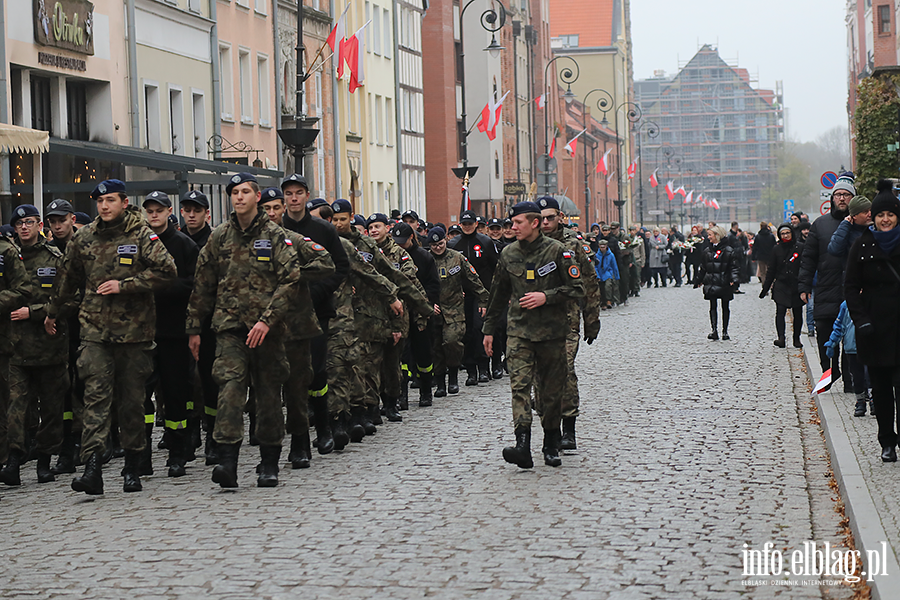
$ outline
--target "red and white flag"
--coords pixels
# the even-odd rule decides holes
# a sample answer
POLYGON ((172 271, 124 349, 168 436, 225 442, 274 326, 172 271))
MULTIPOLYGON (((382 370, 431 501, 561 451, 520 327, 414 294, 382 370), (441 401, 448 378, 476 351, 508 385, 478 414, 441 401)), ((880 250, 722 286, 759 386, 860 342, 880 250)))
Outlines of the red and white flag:
POLYGON ((675 191, 676 194, 680 194, 683 198, 684 197, 688 194, 687 193, 683 185, 680 185, 675 191))
POLYGON ((476 126, 478 130, 485 133, 490 140, 496 139, 496 129, 499 122, 503 102, 510 92, 508 90, 495 104, 490 96, 487 104, 481 113, 481 118, 476 126))
POLYGON ((598 163, 596 169, 596 173, 601 173, 604 175, 608 175, 609 170, 608 157, 612 149, 613 148, 609 148, 604 154, 601 159, 598 163))
POLYGON ((664 188, 667 195, 669 201, 674 200, 675 192, 673 188, 673 181, 668 181, 664 188))
POLYGON ((702 195, 702 193, 699 193, 695 202, 696 203, 700 204, 701 203, 705 203, 705 201, 702 195))
POLYGON ((822 392, 828 386, 832 383, 832 370, 830 367, 822 376, 811 392, 811 395, 816 395, 822 392))
POLYGON ((658 168, 654 170, 649 179, 651 186, 651 188, 656 188, 659 184, 659 182, 657 176, 658 168))
POLYGON ((580 132, 566 144, 565 148, 569 151, 569 153, 574 155, 576 151, 577 145, 577 140, 582 134, 586 132, 586 128, 580 132))
POLYGON ((693 200, 693 190, 692 190, 685 196, 683 204, 690 204, 693 200))
POLYGON ((716 210, 720 210, 720 206, 716 199, 712 199, 714 200, 711 200, 709 205, 716 210))
POLYGON ((337 71, 337 78, 343 77, 344 71, 345 43, 346 45, 345 20, 345 16, 350 4, 348 3, 326 40, 326 44, 331 48, 334 65, 337 71))
POLYGON ((615 169, 613 169, 612 172, 610 172, 606 179, 606 183, 608 187, 609 186, 611 181, 615 174, 615 169))
POLYGON ((546 94, 542 94, 536 98, 534 100, 536 104, 538 110, 544 109, 546 104, 546 94))
POLYGON ((634 179, 636 171, 637 162, 636 158, 629 166, 627 170, 627 176, 629 180, 630 180, 634 179))
POLYGON ((364 69, 365 47, 364 30, 371 22, 371 20, 366 23, 352 36, 347 41, 345 45, 345 58, 350 69, 349 93, 353 93, 364 84, 364 69))
POLYGON ((556 143, 556 140, 559 134, 559 130, 558 126, 554 128, 553 137, 550 146, 548 155, 551 160, 554 156, 556 143))

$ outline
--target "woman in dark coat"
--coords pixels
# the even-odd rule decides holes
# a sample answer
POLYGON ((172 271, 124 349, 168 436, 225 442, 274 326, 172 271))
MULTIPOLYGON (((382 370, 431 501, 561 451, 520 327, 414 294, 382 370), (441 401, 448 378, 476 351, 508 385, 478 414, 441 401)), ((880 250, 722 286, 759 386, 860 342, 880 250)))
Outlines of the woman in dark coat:
POLYGON ((711 303, 709 312, 712 331, 707 338, 711 340, 718 340, 717 318, 717 303, 721 299, 722 309, 722 340, 729 340, 728 327, 730 316, 729 304, 733 297, 733 291, 739 280, 739 267, 738 258, 726 235, 724 228, 716 226, 709 229, 708 233, 710 245, 704 249, 698 277, 695 281, 695 288, 702 284, 704 296, 711 303))
POLYGON ((900 216, 900 203, 889 190, 879 193, 873 201, 871 209, 874 225, 855 241, 849 252, 846 270, 844 289, 845 300, 855 327, 858 358, 868 369, 878 425, 878 437, 882 450, 882 461, 897 462, 897 433, 894 427, 894 409, 900 378, 900 228, 897 223, 900 216))
POLYGON ((785 330, 785 314, 790 308, 793 319, 793 347, 802 348, 800 337, 802 324, 802 314, 803 304, 799 294, 798 279, 803 244, 797 240, 799 236, 787 222, 779 226, 777 231, 779 241, 772 253, 766 272, 766 277, 759 297, 763 299, 771 288, 772 297, 776 304, 775 322, 777 335, 774 345, 781 348, 786 347, 785 330))

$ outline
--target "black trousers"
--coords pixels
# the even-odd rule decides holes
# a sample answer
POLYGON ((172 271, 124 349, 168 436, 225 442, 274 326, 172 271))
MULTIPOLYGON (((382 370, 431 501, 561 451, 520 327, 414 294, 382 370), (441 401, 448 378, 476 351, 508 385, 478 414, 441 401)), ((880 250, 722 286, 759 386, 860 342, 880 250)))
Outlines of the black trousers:
POLYGON ((464 345, 464 352, 461 366, 468 371, 476 369, 478 365, 485 366, 490 363, 483 346, 483 335, 482 331, 483 319, 478 313, 478 305, 477 298, 473 295, 466 295, 464 305, 466 321, 466 332, 463 339, 464 345))
POLYGON ((401 363, 406 364, 411 372, 418 374, 421 373, 431 373, 433 370, 433 339, 432 324, 430 318, 424 330, 420 331, 415 322, 416 318, 410 315, 410 325, 408 339, 401 355, 401 363), (417 369, 412 369, 414 364, 417 369))
MULTIPOLYGON (((211 329, 204 328, 201 333, 201 343, 199 353, 199 359, 197 363, 197 369, 204 402, 204 413, 209 419, 208 423, 213 423, 217 413, 219 388, 211 374, 216 352, 216 335, 211 329)), ((212 432, 212 426, 208 431, 212 432)))
MULTIPOLYGON (((167 430, 187 429, 188 405, 193 402, 193 393, 191 371, 193 363, 188 344, 188 337, 156 340, 156 352, 154 356, 154 369, 147 382, 146 389, 146 398, 149 405, 151 395, 156 391, 158 401, 162 400, 165 418, 164 424, 167 430)), ((153 415, 152 410, 144 413, 148 415, 153 415)), ((152 420, 148 424, 152 424, 152 420)))
POLYGON ((785 339, 786 327, 786 321, 785 317, 788 310, 792 312, 793 328, 793 338, 795 341, 800 339, 802 325, 803 307, 802 305, 788 307, 787 305, 776 304, 775 325, 778 339, 785 339))
MULTIPOLYGON (((882 448, 897 445, 897 432, 895 428, 895 405, 898 397, 897 390, 900 385, 900 367, 895 366, 883 367, 868 366, 869 375, 872 385, 872 394, 875 406, 875 410, 878 426, 878 439, 882 448)), ((897 417, 900 417, 900 411, 896 411, 897 417)))
POLYGON ((722 332, 727 334, 730 317, 730 310, 729 306, 730 300, 725 298, 719 299, 713 298, 709 300, 710 304, 709 314, 711 326, 714 331, 717 331, 718 316, 717 311, 717 304, 721 299, 722 309, 722 332))

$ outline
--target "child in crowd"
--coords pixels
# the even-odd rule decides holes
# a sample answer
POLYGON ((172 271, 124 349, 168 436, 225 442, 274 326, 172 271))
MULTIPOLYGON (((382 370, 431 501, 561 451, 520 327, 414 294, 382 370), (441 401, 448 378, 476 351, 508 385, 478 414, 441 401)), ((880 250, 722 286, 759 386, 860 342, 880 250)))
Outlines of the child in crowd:
MULTIPOLYGON (((866 416, 866 402, 869 398, 866 380, 865 366, 858 360, 855 333, 855 327, 845 301, 840 306, 839 314, 834 323, 830 338, 825 344, 827 356, 831 359, 835 354, 835 349, 843 341, 848 370, 850 374, 852 387, 856 397, 856 404, 853 416, 859 417, 866 416)), ((874 401, 870 406, 870 412, 874 417, 874 401)))
POLYGON ((613 308, 614 293, 620 278, 616 258, 610 250, 606 239, 598 239, 598 251, 595 257, 597 261, 595 268, 597 276, 600 281, 601 301, 601 308, 605 310, 613 308))

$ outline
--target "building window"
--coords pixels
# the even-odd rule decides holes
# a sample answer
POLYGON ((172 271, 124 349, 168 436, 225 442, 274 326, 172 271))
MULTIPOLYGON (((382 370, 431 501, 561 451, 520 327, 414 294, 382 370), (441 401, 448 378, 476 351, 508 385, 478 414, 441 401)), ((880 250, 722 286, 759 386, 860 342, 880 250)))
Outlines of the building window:
POLYGON ((270 93, 270 86, 268 78, 269 74, 268 69, 268 59, 265 55, 257 54, 257 75, 258 93, 259 115, 259 124, 266 127, 271 126, 270 93))
POLYGON ((880 5, 878 8, 878 31, 882 34, 888 34, 891 32, 890 19, 890 7, 887 5, 880 5))
POLYGON ((323 82, 321 72, 316 72, 314 80, 315 88, 316 116, 321 118, 323 111, 323 92, 322 88, 323 82))
POLYGON ((462 52, 462 45, 460 41, 456 41, 454 44, 455 51, 456 71, 456 82, 461 84, 463 80, 464 72, 464 64, 463 60, 461 56, 462 52))
POLYGON ((32 128, 49 132, 51 136, 54 134, 52 127, 52 122, 50 78, 31 76, 31 96, 32 128))
POLYGON ((466 154, 465 148, 466 130, 465 126, 463 122, 458 120, 457 123, 458 152, 458 161, 461 161, 465 158, 466 154))
POLYGON ((382 131, 382 97, 378 95, 375 96, 374 118, 375 140, 378 145, 383 144, 382 131))
POLYGON ((385 98, 385 116, 384 120, 385 124, 385 143, 390 147, 393 143, 392 135, 393 127, 393 101, 389 98, 385 98))
POLYGON ((193 91, 192 96, 193 151, 193 156, 199 158, 203 158, 203 149, 206 142, 206 132, 205 109, 204 94, 193 91))
POLYGON ((145 133, 147 148, 157 151, 161 151, 161 133, 159 92, 157 84, 145 83, 144 88, 145 133))
POLYGON ((221 119, 227 121, 234 121, 234 110, 233 71, 231 47, 227 45, 220 45, 219 51, 220 85, 221 107, 221 119))
POLYGON ((200 0, 188 0, 188 10, 195 13, 201 13, 201 5, 200 0))
POLYGON ((495 154, 495 159, 494 163, 495 171, 495 178, 499 179, 500 175, 500 164, 499 155, 496 151, 495 154))
POLYGON ((239 74, 241 123, 250 124, 253 122, 252 103, 252 80, 249 50, 239 49, 239 74))
POLYGON ((185 139, 184 128, 184 117, 182 93, 181 89, 169 88, 169 116, 170 126, 171 154, 177 154, 190 155, 185 139))
POLYGON ((266 15, 266 0, 255 0, 254 5, 255 12, 262 15, 266 15))
POLYGON ((381 9, 376 5, 372 5, 372 18, 373 38, 372 42, 373 52, 377 55, 381 55, 382 51, 381 21, 380 14, 379 15, 381 9))
POLYGON ((385 58, 392 59, 392 30, 390 17, 390 13, 388 10, 384 10, 383 14, 384 42, 384 54, 385 58))
POLYGON ((66 87, 68 130, 68 138, 76 140, 89 141, 88 123, 87 118, 86 84, 82 82, 66 81, 66 87))

